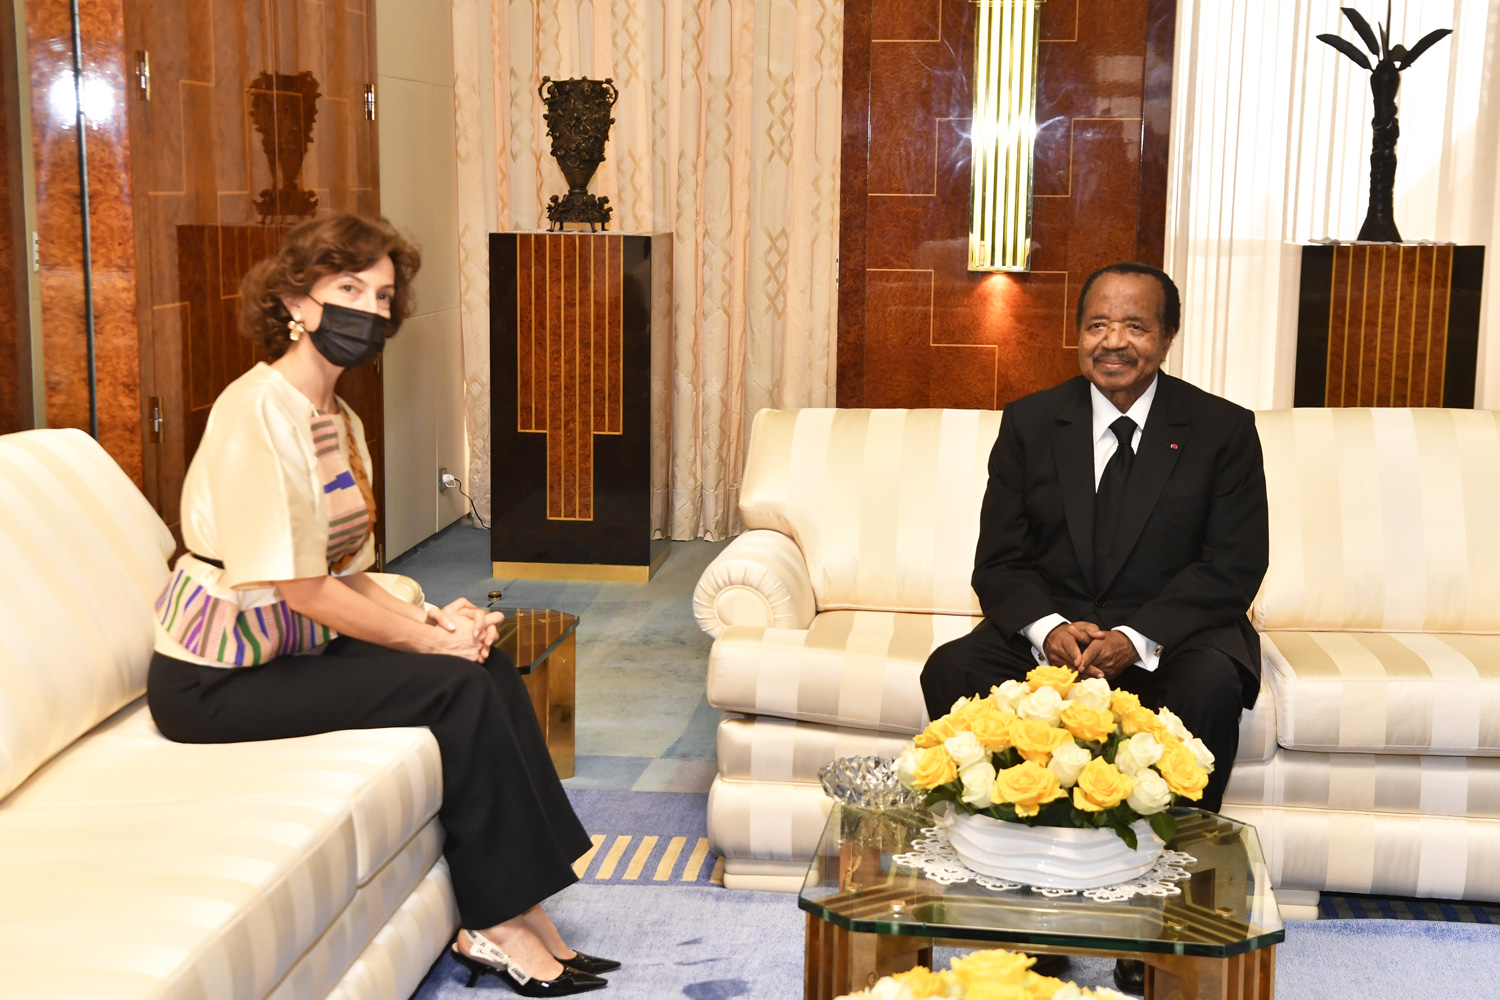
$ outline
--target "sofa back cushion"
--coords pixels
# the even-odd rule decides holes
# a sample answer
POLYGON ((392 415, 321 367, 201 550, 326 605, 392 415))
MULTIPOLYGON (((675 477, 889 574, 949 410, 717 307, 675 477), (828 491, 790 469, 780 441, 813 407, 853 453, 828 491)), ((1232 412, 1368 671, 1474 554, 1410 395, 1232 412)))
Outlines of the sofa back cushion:
POLYGON ((1251 613, 1260 630, 1439 632, 1500 632, 1500 411, 1386 408, 1308 409, 1259 412, 1256 425, 1264 448, 1270 515, 1270 567, 1251 613))
POLYGON ((980 613, 970 582, 977 539, 979 510, 987 480, 987 461, 1002 418, 998 411, 939 409, 804 409, 760 412, 755 418, 741 492, 740 509, 746 528, 770 528, 793 537, 806 559, 819 610, 871 610, 963 615, 980 613))
POLYGON ((54 429, 23 432, 0 437, 0 799, 24 781, 37 767, 142 692, 154 642, 152 605, 167 579, 167 558, 175 546, 170 532, 132 482, 95 441, 80 431, 54 429))

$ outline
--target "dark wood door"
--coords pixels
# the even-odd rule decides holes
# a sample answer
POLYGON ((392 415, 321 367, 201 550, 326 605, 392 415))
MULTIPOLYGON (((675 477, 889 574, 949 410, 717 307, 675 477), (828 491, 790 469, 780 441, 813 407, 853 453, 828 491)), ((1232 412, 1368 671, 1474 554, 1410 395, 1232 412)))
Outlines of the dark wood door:
MULTIPOLYGON (((256 360, 249 343, 238 335, 239 282, 252 263, 273 250, 285 228, 302 218, 329 211, 379 212, 376 124, 366 116, 366 88, 375 84, 374 0, 269 0, 252 5, 236 0, 132 0, 127 5, 127 55, 137 63, 129 105, 144 417, 146 493, 178 535, 181 482, 217 394, 256 360)), ((362 417, 374 462, 373 483, 378 503, 384 498, 382 381, 378 366, 369 366, 345 375, 338 389, 362 417)), ((378 521, 376 540, 383 550, 383 527, 378 521)))
POLYGON ((13 0, 0 0, 0 435, 31 426, 31 384, 27 290, 28 247, 24 224, 18 65, 13 0))

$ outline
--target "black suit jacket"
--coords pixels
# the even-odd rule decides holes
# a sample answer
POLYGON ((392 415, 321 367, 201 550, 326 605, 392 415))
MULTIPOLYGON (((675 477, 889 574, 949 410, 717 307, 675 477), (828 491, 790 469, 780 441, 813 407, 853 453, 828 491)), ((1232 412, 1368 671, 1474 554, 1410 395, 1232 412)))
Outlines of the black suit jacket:
POLYGON ((986 617, 1007 636, 1052 613, 1110 628, 1129 625, 1170 652, 1202 643, 1226 652, 1253 683, 1246 684, 1246 705, 1254 704, 1260 672, 1259 640, 1245 615, 1268 568, 1268 516, 1261 448, 1251 411, 1161 373, 1122 503, 1115 542, 1101 579, 1094 579, 1094 486, 1092 416, 1089 383, 1082 376, 1008 404, 991 456, 972 583, 986 617))

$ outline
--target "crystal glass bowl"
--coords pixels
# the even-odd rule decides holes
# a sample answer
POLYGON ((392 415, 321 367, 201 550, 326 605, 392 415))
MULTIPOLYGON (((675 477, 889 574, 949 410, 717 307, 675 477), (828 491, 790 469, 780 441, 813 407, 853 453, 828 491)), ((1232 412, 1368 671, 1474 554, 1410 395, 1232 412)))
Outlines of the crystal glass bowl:
POLYGON ((892 759, 876 756, 847 756, 830 761, 821 768, 818 777, 826 793, 840 803, 869 811, 883 811, 888 809, 920 807, 924 797, 921 793, 905 788, 898 780, 892 759))

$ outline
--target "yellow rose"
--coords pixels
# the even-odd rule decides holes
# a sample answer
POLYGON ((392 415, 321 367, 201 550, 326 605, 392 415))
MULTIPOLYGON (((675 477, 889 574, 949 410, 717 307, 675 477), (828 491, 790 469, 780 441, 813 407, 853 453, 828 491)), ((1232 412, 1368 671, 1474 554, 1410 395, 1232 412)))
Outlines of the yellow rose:
POLYGON ((1130 794, 1134 783, 1131 777, 1122 773, 1112 764, 1101 758, 1094 758, 1082 769, 1073 791, 1073 805, 1083 811, 1100 811, 1115 807, 1130 794))
POLYGON ((1036 720, 1018 719, 1009 726, 1009 732, 1011 743, 1025 760, 1046 767, 1052 751, 1073 740, 1073 735, 1063 728, 1057 728, 1036 720))
POLYGON ((1057 990, 1061 989, 1064 984, 1060 979, 1038 975, 1029 971, 1026 984, 1027 1000, 1052 1000, 1057 990))
POLYGON ((983 986, 1024 986, 1028 971, 1036 960, 1022 953, 995 949, 971 953, 961 958, 955 958, 950 961, 952 975, 964 986, 966 998, 975 996, 974 990, 983 986))
POLYGON ((1027 682, 1033 691, 1045 687, 1052 687, 1060 696, 1065 697, 1076 679, 1077 673, 1070 668, 1059 666, 1039 666, 1027 673, 1027 682))
POLYGON ((917 735, 913 740, 914 745, 921 749, 926 749, 939 746, 947 739, 962 731, 963 727, 956 723, 954 717, 950 714, 930 723, 923 732, 917 735))
POLYGON ((1115 730, 1116 724, 1111 711, 1078 703, 1074 703, 1064 710, 1060 718, 1061 723, 1075 737, 1086 742, 1102 742, 1115 730))
POLYGON ((1126 709, 1121 715, 1120 726, 1121 732, 1127 736, 1132 736, 1141 732, 1147 732, 1157 737, 1159 741, 1168 735, 1165 728, 1154 711, 1141 706, 1126 709))
POLYGON ((1028 760, 1018 765, 1001 770, 996 775, 990 798, 995 803, 1009 803, 1014 805, 1018 816, 1036 816, 1041 805, 1066 797, 1068 793, 1061 788, 1058 776, 1048 769, 1028 760))
POLYGON ((1012 713, 991 705, 990 709, 979 714, 969 722, 969 728, 986 748, 993 751, 1003 750, 1011 746, 1010 727, 1018 718, 1012 713))
POLYGON ((981 980, 970 987, 966 987, 965 1000, 1030 1000, 1029 996, 1024 985, 1019 983, 993 983, 981 980))
POLYGON ((915 767, 912 782, 915 788, 923 790, 930 790, 956 779, 957 775, 956 765, 948 751, 941 745, 924 749, 915 767))
POLYGON ((949 990, 948 988, 954 977, 950 971, 930 971, 924 967, 918 966, 908 971, 892 974, 889 978, 908 987, 918 1000, 936 997, 947 997, 949 990))
POLYGON ((1168 748, 1155 766, 1174 794, 1196 801, 1200 799, 1208 781, 1207 772, 1199 765, 1196 757, 1190 749, 1179 744, 1168 748))
POLYGON ((1123 716, 1127 710, 1140 707, 1139 697, 1132 692, 1116 689, 1110 692, 1110 707, 1115 714, 1123 716))

